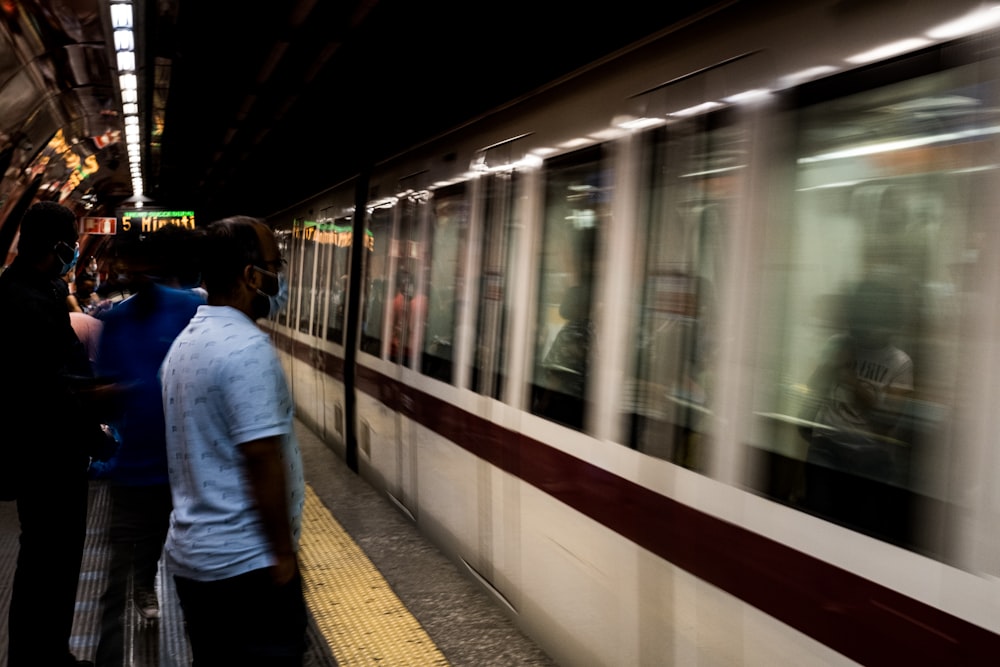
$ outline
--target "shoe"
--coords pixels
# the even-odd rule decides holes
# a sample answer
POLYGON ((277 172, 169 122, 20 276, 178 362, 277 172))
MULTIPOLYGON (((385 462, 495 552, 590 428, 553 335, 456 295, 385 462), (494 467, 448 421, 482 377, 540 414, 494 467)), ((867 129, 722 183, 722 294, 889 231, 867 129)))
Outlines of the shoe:
POLYGON ((144 619, 148 621, 160 618, 160 610, 158 600, 155 591, 149 590, 137 590, 135 593, 134 603, 138 614, 144 619))

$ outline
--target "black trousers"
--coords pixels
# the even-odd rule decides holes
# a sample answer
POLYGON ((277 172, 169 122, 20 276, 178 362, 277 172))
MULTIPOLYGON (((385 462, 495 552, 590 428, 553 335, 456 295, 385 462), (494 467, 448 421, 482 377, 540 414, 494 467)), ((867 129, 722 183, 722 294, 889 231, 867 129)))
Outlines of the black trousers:
POLYGON ((77 590, 85 538, 88 500, 88 482, 86 468, 67 470, 39 470, 21 480, 18 490, 17 507, 21 530, 19 551, 13 583, 8 624, 8 667, 30 667, 70 664, 69 641, 72 631, 77 590))
POLYGON ((271 581, 270 569, 261 569, 223 580, 203 582, 175 576, 174 581, 184 616, 193 656, 193 667, 217 667, 223 665, 237 665, 251 667, 302 667, 306 645, 307 612, 302 589, 301 575, 297 572, 291 581, 283 586, 277 586, 271 581))

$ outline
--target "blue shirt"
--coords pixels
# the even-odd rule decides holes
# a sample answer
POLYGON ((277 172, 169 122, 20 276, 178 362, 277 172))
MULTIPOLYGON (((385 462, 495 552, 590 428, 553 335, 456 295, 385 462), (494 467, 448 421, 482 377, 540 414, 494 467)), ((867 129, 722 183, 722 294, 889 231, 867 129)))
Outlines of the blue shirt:
POLYGON ((161 391, 158 376, 160 366, 173 340, 185 327, 205 299, 195 293, 154 284, 125 300, 105 314, 97 355, 97 371, 99 376, 112 379, 125 385, 121 413, 113 423, 121 439, 121 446, 117 454, 103 468, 102 476, 122 485, 167 484, 166 443, 161 391))
POLYGON ((164 553, 171 573, 201 581, 220 580, 273 565, 275 561, 250 489, 239 445, 262 438, 281 435, 293 545, 298 543, 305 487, 301 457, 294 435, 294 407, 283 370, 268 336, 243 313, 231 307, 204 305, 174 342, 161 368, 169 473, 174 507, 164 553))

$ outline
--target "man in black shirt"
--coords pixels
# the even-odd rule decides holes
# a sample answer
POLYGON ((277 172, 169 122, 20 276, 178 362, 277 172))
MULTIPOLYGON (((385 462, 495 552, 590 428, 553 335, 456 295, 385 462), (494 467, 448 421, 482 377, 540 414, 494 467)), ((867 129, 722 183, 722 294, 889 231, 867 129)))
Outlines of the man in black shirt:
POLYGON ((89 444, 101 436, 96 419, 91 419, 74 387, 73 373, 81 368, 77 355, 81 349, 71 326, 65 302, 58 297, 52 281, 71 267, 78 253, 76 216, 70 209, 52 202, 39 202, 28 209, 21 222, 17 256, 9 268, 0 275, 0 307, 5 312, 0 334, 5 391, 0 404, 0 422, 4 427, 4 460, 0 491, 4 499, 16 499, 21 531, 19 552, 9 612, 8 667, 81 665, 68 649, 87 524, 89 444))

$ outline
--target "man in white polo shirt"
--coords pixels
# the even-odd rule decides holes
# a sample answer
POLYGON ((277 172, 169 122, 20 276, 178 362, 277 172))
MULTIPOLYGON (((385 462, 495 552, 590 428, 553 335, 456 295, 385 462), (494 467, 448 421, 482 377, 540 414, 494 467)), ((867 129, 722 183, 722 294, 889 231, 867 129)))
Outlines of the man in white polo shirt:
POLYGON ((173 512, 164 552, 168 571, 173 575, 191 643, 194 665, 302 665, 307 619, 296 555, 304 495, 303 466, 293 430, 294 408, 284 374, 268 335, 256 326, 256 320, 267 316, 281 288, 283 263, 273 233, 262 221, 234 216, 208 226, 203 276, 209 298, 175 340, 161 368, 173 512))

